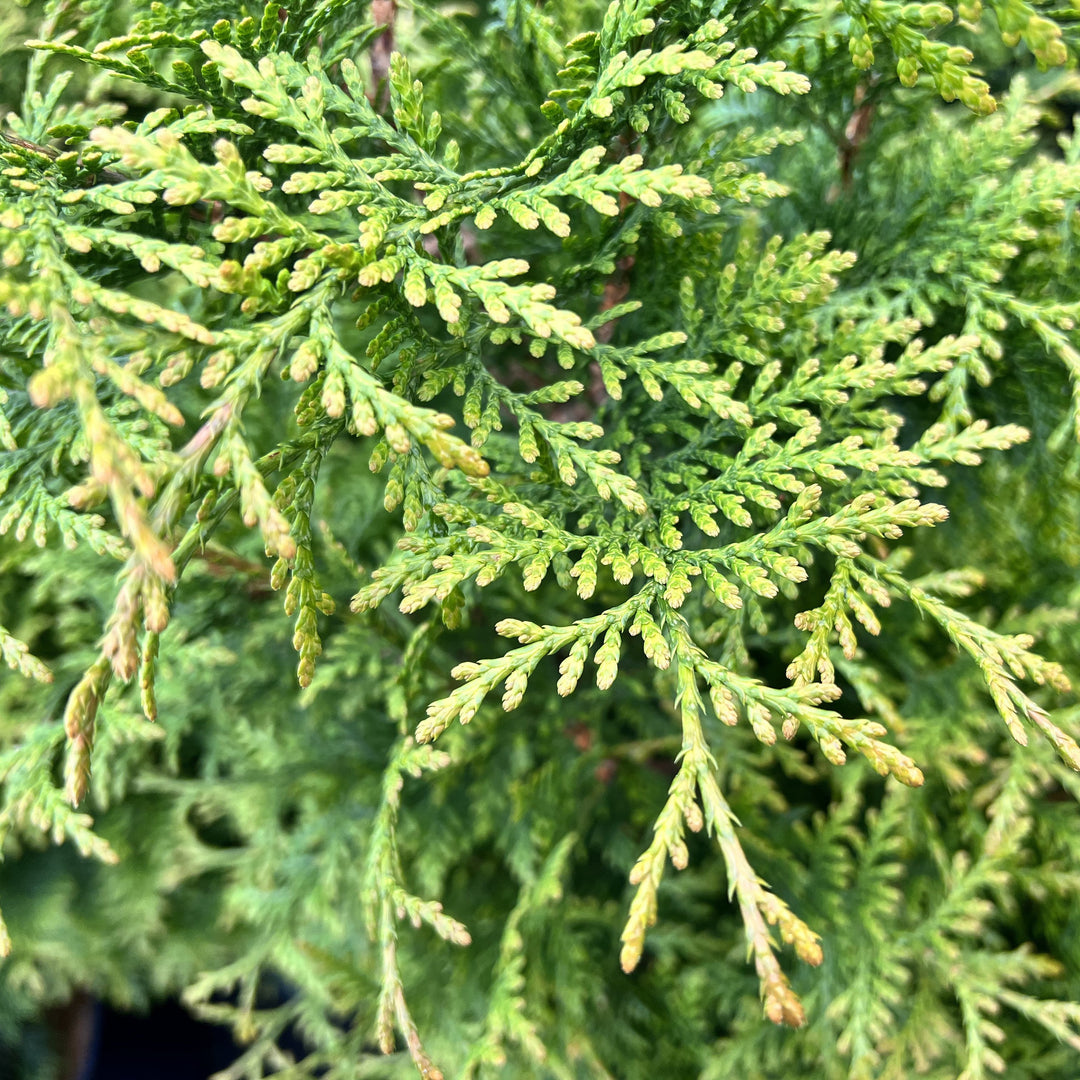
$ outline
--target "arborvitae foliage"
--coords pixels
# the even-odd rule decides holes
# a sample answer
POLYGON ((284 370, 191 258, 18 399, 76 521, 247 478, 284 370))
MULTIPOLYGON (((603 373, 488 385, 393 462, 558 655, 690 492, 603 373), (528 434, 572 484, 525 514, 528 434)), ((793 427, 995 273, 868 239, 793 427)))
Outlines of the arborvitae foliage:
POLYGON ((1069 134, 1080 9, 1058 2, 897 3, 892 0, 492 0, 465 5, 377 0, 37 1, 0 12, 0 535, 0 648, 9 667, 0 691, 0 1043, 20 1075, 50 1075, 31 1053, 33 1017, 81 988, 125 1006, 170 993, 234 1029, 243 1049, 225 1076, 611 1078, 1074 1078, 1080 1071, 1080 752, 1068 674, 1080 646, 1080 351, 1080 142, 1069 134))

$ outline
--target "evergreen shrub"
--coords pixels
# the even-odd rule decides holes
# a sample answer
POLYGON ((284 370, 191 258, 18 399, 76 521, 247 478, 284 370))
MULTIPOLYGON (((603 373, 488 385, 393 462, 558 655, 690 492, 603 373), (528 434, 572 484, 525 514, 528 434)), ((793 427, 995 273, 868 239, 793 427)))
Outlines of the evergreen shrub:
POLYGON ((0 1041, 15 1077, 54 1076, 33 1032, 44 1011, 80 991, 133 1009, 168 994, 236 1032, 237 1059, 221 1078, 576 1078, 1071 1080, 1080 1074, 1080 710, 1069 688, 1078 673, 1080 588, 1080 141, 1072 133, 1080 4, 1034 0, 899 3, 892 0, 402 0, 32 0, 0 11, 0 647, 8 667, 0 692, 0 1041))

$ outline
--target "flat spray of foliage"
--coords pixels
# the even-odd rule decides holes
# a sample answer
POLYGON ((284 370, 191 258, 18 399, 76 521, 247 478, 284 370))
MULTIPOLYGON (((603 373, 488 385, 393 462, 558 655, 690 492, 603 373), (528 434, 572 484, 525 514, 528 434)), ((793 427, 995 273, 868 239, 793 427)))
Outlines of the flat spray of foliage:
POLYGON ((377 0, 46 1, 0 12, 0 306, 0 647, 11 674, 0 689, 0 1044, 21 1048, 25 1076, 49 1074, 26 1050, 34 1014, 80 987, 124 1005, 179 991, 193 1010, 233 1026, 241 1048, 224 1077, 732 1078, 1073 1078, 1080 1072, 1080 751, 1067 671, 1080 653, 1080 351, 1080 142, 1068 134, 1080 9, 1069 2, 899 3, 892 0, 487 0, 466 5, 377 0))

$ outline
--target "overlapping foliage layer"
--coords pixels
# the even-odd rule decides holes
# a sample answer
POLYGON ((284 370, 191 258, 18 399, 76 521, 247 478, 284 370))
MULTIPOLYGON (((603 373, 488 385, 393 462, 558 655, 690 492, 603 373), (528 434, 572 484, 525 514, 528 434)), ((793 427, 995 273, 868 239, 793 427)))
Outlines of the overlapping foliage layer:
POLYGON ((325 0, 242 4, 51 0, 0 16, 1 96, 12 110, 0 131, 0 623, 7 677, 0 698, 0 1042, 24 1046, 35 1012, 81 987, 124 1004, 179 990, 198 1013, 231 1024, 244 1046, 227 1076, 789 1077, 1074 1077, 1080 1057, 1076 704, 1078 513, 1080 144, 1068 132, 1080 11, 1022 0, 952 5, 884 0, 495 2, 464 6, 325 0))

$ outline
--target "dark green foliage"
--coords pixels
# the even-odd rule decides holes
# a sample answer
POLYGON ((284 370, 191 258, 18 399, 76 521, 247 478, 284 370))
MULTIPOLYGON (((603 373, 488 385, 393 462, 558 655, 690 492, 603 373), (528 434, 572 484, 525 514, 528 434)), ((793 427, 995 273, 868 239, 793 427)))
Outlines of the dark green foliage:
POLYGON ((0 648, 11 673, 0 695, 0 1041, 24 1075, 50 1075, 28 1034, 40 1011, 82 989, 126 1006, 178 992, 195 1012, 232 1026, 245 1050, 223 1077, 747 1077, 1070 1080, 1080 1066, 1080 752, 1073 692, 1080 635, 1080 351, 1080 144, 1068 131, 1080 13, 1044 3, 769 2, 505 0, 466 6, 350 0, 249 3, 49 0, 0 15, 0 306, 0 648))

